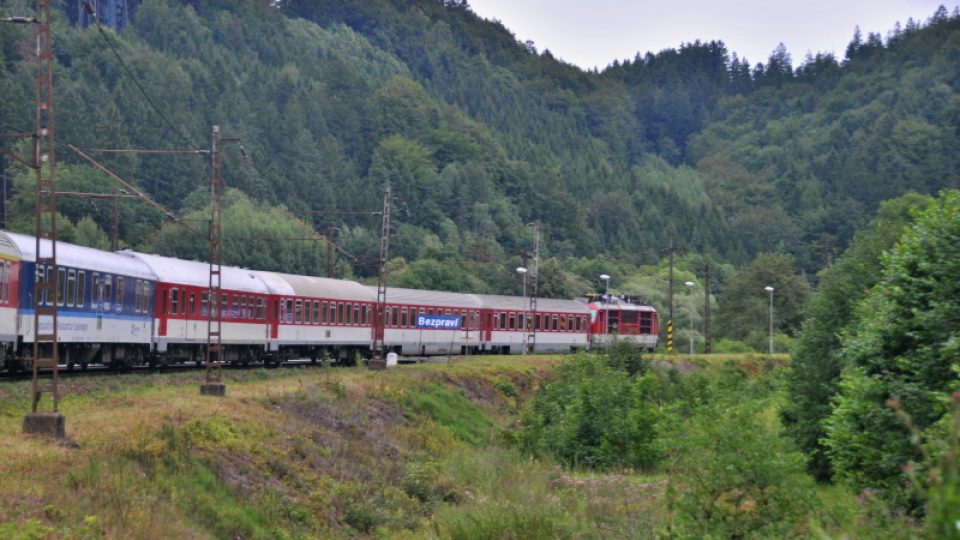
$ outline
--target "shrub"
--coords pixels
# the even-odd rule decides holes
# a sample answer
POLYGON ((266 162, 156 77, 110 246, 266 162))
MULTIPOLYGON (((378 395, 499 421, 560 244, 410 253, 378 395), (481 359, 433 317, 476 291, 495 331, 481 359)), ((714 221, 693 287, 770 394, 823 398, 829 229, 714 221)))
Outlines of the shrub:
POLYGON ((807 514, 813 505, 813 481, 804 474, 804 460, 802 454, 791 451, 781 439, 761 401, 738 402, 733 399, 717 401, 701 408, 693 418, 684 422, 677 422, 661 443, 670 464, 670 481, 667 496, 672 522, 671 529, 681 537, 702 537, 725 538, 796 536, 799 529, 805 526, 807 514))
POLYGON ((657 460, 654 443, 659 412, 647 397, 654 392, 657 382, 653 375, 631 379, 626 372, 610 367, 605 359, 594 355, 580 354, 560 368, 557 376, 536 395, 522 417, 521 448, 534 455, 551 455, 567 466, 606 469, 617 467, 651 467, 657 460))

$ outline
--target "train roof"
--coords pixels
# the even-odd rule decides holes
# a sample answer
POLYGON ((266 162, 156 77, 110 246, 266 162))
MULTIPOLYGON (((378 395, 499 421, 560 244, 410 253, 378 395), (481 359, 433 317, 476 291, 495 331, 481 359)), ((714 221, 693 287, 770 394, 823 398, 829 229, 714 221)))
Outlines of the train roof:
POLYGON ((259 271, 255 272, 267 285, 274 294, 349 301, 370 302, 376 302, 376 292, 370 292, 369 288, 354 281, 310 276, 305 276, 263 271, 259 271))
MULTIPOLYGON (((128 259, 140 261, 148 266, 160 282, 200 287, 205 288, 209 287, 209 263, 186 260, 125 250, 119 254, 128 259)), ((229 290, 266 294, 270 292, 264 282, 258 277, 254 271, 230 266, 221 266, 221 288, 229 290)))
MULTIPOLYGON (((134 260, 115 253, 58 241, 56 245, 57 251, 57 261, 59 265, 149 280, 155 280, 154 272, 148 265, 141 261, 134 260)), ((2 231, 0 234, 5 240, 4 244, 11 244, 19 253, 21 260, 28 262, 36 262, 36 240, 34 236, 2 231)), ((49 240, 41 239, 41 254, 48 256, 51 252, 51 244, 49 240)))
MULTIPOLYGON (((484 309, 524 310, 529 308, 529 298, 518 296, 490 295, 476 295, 480 301, 484 309)), ((537 311, 560 312, 589 313, 588 307, 582 303, 573 300, 561 299, 537 298, 537 311)))
POLYGON ((593 301, 588 304, 594 309, 607 310, 635 311, 642 312, 654 312, 657 310, 651 306, 644 304, 639 304, 631 303, 615 297, 611 296, 612 297, 599 299, 599 301, 593 301))
MULTIPOLYGON (((479 309, 483 307, 475 294, 441 291, 425 290, 391 287, 387 287, 386 300, 388 304, 393 303, 419 305, 424 305, 475 309, 479 309)), ((374 295, 376 301, 377 287, 368 286, 374 295)))

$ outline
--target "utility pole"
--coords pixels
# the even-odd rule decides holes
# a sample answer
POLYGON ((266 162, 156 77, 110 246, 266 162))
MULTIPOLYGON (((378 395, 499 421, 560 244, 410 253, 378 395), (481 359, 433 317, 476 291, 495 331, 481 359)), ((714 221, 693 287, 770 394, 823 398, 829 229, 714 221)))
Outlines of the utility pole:
POLYGON ((711 268, 709 264, 706 264, 704 270, 705 274, 704 279, 704 327, 705 353, 708 354, 712 353, 711 321, 710 317, 710 272, 711 268))
POLYGON ((538 307, 537 303, 539 280, 540 248, 540 221, 537 220, 532 223, 533 229, 533 259, 529 274, 530 278, 529 316, 533 322, 532 326, 528 326, 529 337, 527 343, 528 351, 523 351, 526 353, 534 353, 536 349, 536 333, 538 329, 537 321, 538 315, 537 311, 538 307))
POLYGON ((673 238, 671 235, 667 249, 669 262, 668 285, 668 308, 667 331, 667 353, 673 353, 673 335, 674 307, 673 297, 674 285, 674 250, 673 238))
POLYGON ((385 317, 387 286, 386 266, 388 261, 389 251, 391 195, 391 186, 386 184, 383 205, 380 249, 378 269, 378 288, 377 303, 374 315, 372 357, 368 367, 372 370, 383 370, 386 366, 384 351, 385 317))
POLYGON ((54 58, 51 28, 51 0, 36 0, 34 17, 0 17, 0 22, 35 25, 35 122, 33 134, 2 133, 3 138, 32 138, 32 156, 26 160, 4 147, 0 151, 35 170, 35 263, 33 299, 34 303, 31 400, 31 412, 24 417, 24 433, 48 435, 58 439, 65 439, 65 417, 59 411, 59 353, 57 295, 60 286, 57 259, 55 135, 55 119, 53 83, 52 79, 54 58), (52 395, 52 412, 40 412, 38 407, 43 393, 52 395), (51 383, 41 385, 39 381, 39 368, 51 368, 51 383))
MULTIPOLYGON (((212 167, 211 186, 211 217, 208 230, 209 248, 208 328, 205 360, 206 378, 205 383, 201 385, 201 395, 224 396, 227 389, 221 380, 221 370, 223 362, 222 331, 222 311, 225 307, 222 298, 222 197, 223 191, 222 166, 223 144, 228 143, 240 143, 240 138, 222 138, 219 125, 214 125, 211 152, 212 167)), ((241 145, 241 151, 246 154, 241 145)))

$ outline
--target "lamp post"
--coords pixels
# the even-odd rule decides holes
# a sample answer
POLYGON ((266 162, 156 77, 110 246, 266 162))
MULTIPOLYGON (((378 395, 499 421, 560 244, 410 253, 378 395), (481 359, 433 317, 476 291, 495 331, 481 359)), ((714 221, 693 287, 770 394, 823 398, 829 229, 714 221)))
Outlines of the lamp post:
POLYGON ((685 285, 688 289, 690 300, 690 334, 689 341, 690 353, 692 356, 695 352, 694 337, 694 303, 693 288, 695 284, 691 281, 686 281, 685 285))
POLYGON ((609 282, 611 278, 608 274, 602 274, 598 277, 605 282, 605 286, 604 295, 607 295, 609 292, 609 282))
POLYGON ((516 268, 516 272, 522 276, 523 313, 521 326, 523 331, 522 346, 523 355, 527 353, 528 339, 527 327, 528 329, 527 319, 528 315, 527 310, 528 306, 527 301, 527 277, 528 269, 522 266, 516 268))
POLYGON ((774 336, 773 323, 774 309, 773 305, 774 287, 770 286, 767 286, 763 289, 768 292, 770 300, 769 301, 769 353, 774 355, 774 336))

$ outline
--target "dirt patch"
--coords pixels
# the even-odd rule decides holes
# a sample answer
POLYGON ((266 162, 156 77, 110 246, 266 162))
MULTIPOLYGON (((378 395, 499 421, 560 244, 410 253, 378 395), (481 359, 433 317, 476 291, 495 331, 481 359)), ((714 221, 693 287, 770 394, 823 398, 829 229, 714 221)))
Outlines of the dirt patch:
POLYGON ((302 464, 310 469, 339 481, 369 482, 375 478, 397 481, 405 473, 400 459, 403 449, 392 435, 397 425, 409 423, 396 404, 378 399, 362 397, 352 397, 344 400, 330 401, 311 399, 290 398, 279 403, 282 412, 290 417, 292 421, 283 423, 290 437, 292 455, 302 464))
POLYGON ((570 489, 588 495, 588 499, 591 504, 607 504, 611 503, 633 505, 645 504, 662 496, 666 492, 667 480, 653 482, 639 483, 627 476, 614 474, 590 478, 578 478, 562 475, 552 482, 551 486, 555 489, 570 489))

